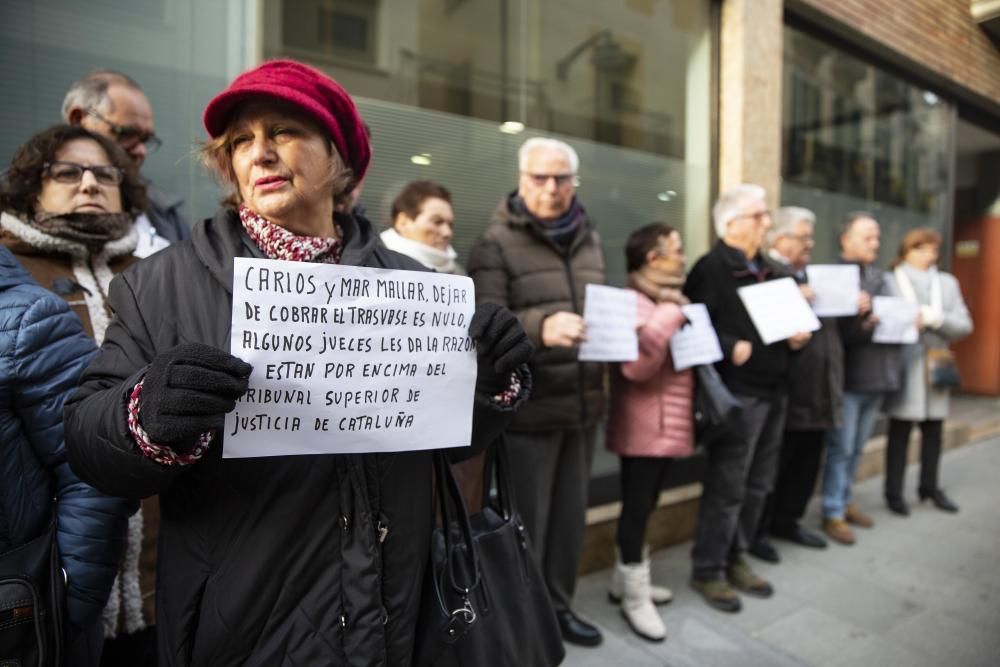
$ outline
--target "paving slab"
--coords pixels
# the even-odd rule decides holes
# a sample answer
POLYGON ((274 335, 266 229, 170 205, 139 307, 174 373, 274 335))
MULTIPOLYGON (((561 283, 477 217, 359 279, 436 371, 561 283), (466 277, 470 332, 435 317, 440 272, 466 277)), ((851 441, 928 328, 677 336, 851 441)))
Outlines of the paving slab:
MULTIPOLYGON (((890 514, 883 504, 881 478, 872 478, 856 486, 854 498, 877 521, 874 530, 858 530, 858 543, 851 547, 833 544, 821 551, 776 540, 783 562, 774 566, 751 559, 752 566, 775 585, 776 595, 768 600, 745 598, 743 612, 730 615, 710 609, 688 585, 690 542, 653 553, 653 580, 674 589, 674 602, 659 609, 668 629, 668 640, 652 644, 632 634, 616 607, 607 602, 608 570, 580 578, 575 606, 579 613, 602 627, 606 640, 596 650, 569 646, 565 665, 572 667, 611 666, 719 667, 732 665, 769 667, 878 665, 882 667, 993 667, 1000 664, 1000 577, 996 576, 1000 553, 1000 517, 996 479, 1000 478, 1000 438, 994 438, 945 453, 941 474, 950 496, 962 507, 958 515, 944 513, 911 497, 911 516, 903 518, 890 514)), ((814 528, 819 522, 815 499, 804 523, 814 528)), ((919 474, 915 464, 908 471, 911 488, 919 474)))

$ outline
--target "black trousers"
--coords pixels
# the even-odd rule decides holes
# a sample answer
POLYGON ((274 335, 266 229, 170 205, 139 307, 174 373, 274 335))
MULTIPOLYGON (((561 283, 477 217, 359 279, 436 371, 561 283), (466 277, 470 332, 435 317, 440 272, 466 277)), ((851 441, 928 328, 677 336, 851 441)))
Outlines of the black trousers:
MULTIPOLYGON (((894 419, 890 419, 886 457, 885 497, 902 497, 907 456, 910 435, 914 422, 894 419)), ((942 448, 943 420, 928 420, 918 422, 921 433, 921 461, 919 489, 929 492, 938 489, 938 476, 940 459, 942 448)))
POLYGON ((632 457, 620 456, 622 506, 617 528, 617 542, 623 563, 638 563, 642 561, 642 552, 648 520, 655 507, 663 480, 671 459, 666 457, 632 457))
POLYGON ((510 456, 513 489, 517 508, 525 524, 556 611, 570 610, 577 579, 577 570, 584 537, 589 475, 597 429, 591 427, 563 431, 523 432, 508 431, 505 436, 510 456))
POLYGON ((756 534, 766 499, 773 489, 784 425, 787 397, 782 396, 769 400, 758 397, 735 394, 745 407, 740 422, 732 427, 728 433, 709 444, 706 449, 707 463, 692 553, 692 577, 698 580, 723 579, 728 566, 738 560, 756 534))
POLYGON ((822 460, 826 431, 822 429, 816 430, 785 430, 779 458, 778 474, 773 492, 768 500, 757 533, 758 538, 767 536, 772 528, 787 531, 795 527, 804 515, 809 501, 816 487, 822 460))

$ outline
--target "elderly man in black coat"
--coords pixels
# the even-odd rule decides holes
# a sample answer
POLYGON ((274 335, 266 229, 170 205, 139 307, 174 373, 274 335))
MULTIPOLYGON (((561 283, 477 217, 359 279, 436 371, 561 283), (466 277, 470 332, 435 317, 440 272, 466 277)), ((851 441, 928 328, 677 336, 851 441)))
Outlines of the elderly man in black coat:
POLYGON ((741 420, 707 445, 708 468, 704 480, 692 557, 693 561, 692 585, 712 607, 729 612, 739 611, 742 604, 735 589, 756 597, 771 597, 772 585, 754 573, 742 556, 755 533, 767 496, 773 488, 785 415, 787 378, 791 351, 801 349, 811 338, 807 331, 786 339, 765 346, 738 294, 738 288, 788 276, 787 272, 759 252, 765 235, 771 224, 763 187, 743 184, 722 193, 712 212, 720 241, 694 265, 683 290, 691 301, 706 304, 720 341, 725 358, 716 367, 728 389, 744 404, 741 420))

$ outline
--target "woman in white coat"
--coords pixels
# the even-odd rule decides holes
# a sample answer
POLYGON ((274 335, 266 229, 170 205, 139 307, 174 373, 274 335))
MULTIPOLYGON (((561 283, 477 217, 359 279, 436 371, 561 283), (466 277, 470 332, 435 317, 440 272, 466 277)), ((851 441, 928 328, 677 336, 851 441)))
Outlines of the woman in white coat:
POLYGON ((919 425, 921 433, 921 467, 918 494, 921 501, 929 499, 941 510, 957 513, 958 509, 939 486, 938 474, 942 445, 943 420, 948 416, 950 387, 957 385, 957 373, 952 373, 953 361, 946 358, 949 344, 969 334, 974 327, 956 278, 936 268, 942 237, 929 227, 910 230, 903 238, 894 268, 894 277, 900 296, 919 306, 921 333, 917 343, 904 346, 904 379, 899 391, 888 397, 885 409, 890 418, 886 463, 885 497, 890 510, 901 516, 907 516, 910 510, 903 496, 904 477, 910 433, 915 422, 919 425), (931 371, 935 364, 945 372, 931 371))

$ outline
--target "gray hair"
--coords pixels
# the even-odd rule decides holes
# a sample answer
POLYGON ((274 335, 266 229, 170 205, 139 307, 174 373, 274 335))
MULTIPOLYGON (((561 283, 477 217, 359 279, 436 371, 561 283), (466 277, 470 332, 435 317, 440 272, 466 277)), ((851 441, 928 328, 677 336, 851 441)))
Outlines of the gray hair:
POLYGON ((535 137, 529 139, 523 143, 518 152, 519 171, 526 171, 529 155, 536 150, 551 150, 563 152, 569 164, 572 173, 577 174, 579 166, 579 158, 575 150, 568 144, 562 141, 555 139, 539 137, 535 137))
POLYGON ((728 223, 742 215, 747 204, 756 200, 766 200, 766 191, 763 187, 753 184, 741 184, 729 189, 721 194, 714 206, 712 212, 716 233, 721 238, 725 236, 728 223))
POLYGON ((62 105, 62 115, 65 121, 69 122, 71 110, 75 108, 88 109, 94 109, 102 113, 112 111, 113 104, 108 94, 108 89, 111 84, 120 84, 141 92, 139 84, 125 74, 116 70, 108 69, 98 69, 90 72, 72 84, 65 96, 62 105))
POLYGON ((790 206, 777 208, 772 214, 772 226, 767 235, 767 242, 770 247, 778 237, 783 236, 791 235, 794 227, 801 222, 806 222, 813 228, 816 223, 816 215, 810 210, 802 207, 790 206))

